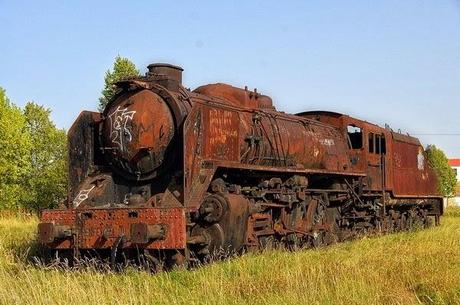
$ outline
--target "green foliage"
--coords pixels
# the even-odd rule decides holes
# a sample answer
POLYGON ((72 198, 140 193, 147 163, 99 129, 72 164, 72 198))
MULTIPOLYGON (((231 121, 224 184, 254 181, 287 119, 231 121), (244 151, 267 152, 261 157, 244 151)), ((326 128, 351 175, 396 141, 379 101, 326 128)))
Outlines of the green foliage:
POLYGON ((66 138, 65 131, 56 128, 50 119, 50 110, 33 103, 28 103, 23 110, 11 103, 5 94, 4 90, 0 88, 0 209, 25 209, 37 211, 44 208, 53 207, 65 196, 67 183, 66 156, 66 138))
POLYGON ((30 136, 30 140, 32 145, 30 157, 30 163, 31 167, 27 181, 29 191, 28 194, 29 197, 25 204, 28 209, 38 210, 55 207, 63 198, 67 188, 67 166, 66 158, 67 154, 66 135, 65 131, 61 129, 57 129, 50 118, 50 110, 29 101, 24 109, 24 113, 26 120, 26 131, 30 136))
POLYGON ((104 88, 101 93, 102 95, 99 99, 99 110, 102 112, 107 104, 114 95, 115 94, 114 83, 123 79, 126 78, 138 76, 140 74, 135 65, 129 59, 119 56, 118 55, 115 59, 112 70, 107 70, 105 77, 105 84, 104 88))
POLYGON ((452 196, 455 190, 456 184, 456 176, 454 170, 449 166, 447 157, 442 150, 438 148, 434 145, 429 145, 426 150, 428 160, 432 168, 436 171, 438 178, 438 187, 439 191, 442 195, 447 197, 452 196))
POLYGON ((30 169, 30 152, 31 146, 30 135, 25 131, 26 123, 25 118, 20 108, 11 103, 7 97, 4 90, 0 87, 0 182, 0 208, 19 208, 25 199, 24 182, 30 169))

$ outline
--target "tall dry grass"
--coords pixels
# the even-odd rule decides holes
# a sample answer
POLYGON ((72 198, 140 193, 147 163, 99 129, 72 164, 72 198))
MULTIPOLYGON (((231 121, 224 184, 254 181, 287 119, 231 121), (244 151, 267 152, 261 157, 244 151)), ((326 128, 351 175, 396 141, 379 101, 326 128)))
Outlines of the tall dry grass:
POLYGON ((0 303, 5 304, 460 304, 460 209, 449 209, 442 221, 442 226, 422 231, 401 233, 379 237, 366 238, 320 249, 291 252, 277 250, 259 254, 248 254, 231 260, 218 262, 192 270, 179 270, 153 275, 132 268, 121 273, 109 272, 99 272, 89 269, 76 271, 39 268, 27 262, 28 249, 34 246, 33 240, 37 219, 32 217, 0 216, 0 303))

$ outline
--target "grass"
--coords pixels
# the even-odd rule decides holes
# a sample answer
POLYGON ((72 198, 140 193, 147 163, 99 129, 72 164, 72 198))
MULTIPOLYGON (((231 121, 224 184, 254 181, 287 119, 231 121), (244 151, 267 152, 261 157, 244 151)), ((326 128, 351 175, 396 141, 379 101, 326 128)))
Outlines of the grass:
POLYGON ((460 209, 450 209, 443 218, 441 226, 422 231, 401 233, 357 240, 320 249, 291 252, 278 250, 268 251, 262 254, 249 254, 226 261, 217 262, 194 270, 180 270, 154 275, 131 268, 121 273, 109 272, 99 272, 89 269, 83 270, 47 269, 34 266, 27 261, 28 249, 36 247, 34 242, 37 219, 33 217, 11 215, 0 217, 0 304, 7 304, 460 304, 460 209))

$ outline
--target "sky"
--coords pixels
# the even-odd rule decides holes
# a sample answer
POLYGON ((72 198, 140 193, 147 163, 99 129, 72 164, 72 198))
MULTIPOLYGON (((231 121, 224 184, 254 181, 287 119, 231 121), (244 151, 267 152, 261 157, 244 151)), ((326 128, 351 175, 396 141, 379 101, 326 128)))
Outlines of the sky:
POLYGON ((116 55, 130 58, 144 74, 147 65, 154 62, 167 62, 184 67, 183 84, 192 88, 208 83, 224 82, 237 86, 253 88, 272 97, 278 110, 294 113, 309 110, 327 110, 345 113, 380 125, 389 124, 391 128, 419 137, 424 145, 434 144, 444 150, 449 157, 460 157, 460 0, 310 1, 26 1, 0 1, 0 84, 13 102, 20 106, 31 100, 52 109, 52 118, 58 127, 68 129, 82 109, 96 110, 106 70, 110 68, 116 55))

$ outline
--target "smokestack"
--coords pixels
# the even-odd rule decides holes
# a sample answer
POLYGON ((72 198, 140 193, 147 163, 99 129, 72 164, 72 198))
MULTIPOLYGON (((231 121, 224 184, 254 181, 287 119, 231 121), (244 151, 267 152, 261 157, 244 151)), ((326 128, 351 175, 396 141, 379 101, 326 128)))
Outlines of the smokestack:
POLYGON ((182 85, 182 73, 183 69, 181 67, 165 63, 155 63, 148 65, 148 69, 147 76, 152 78, 158 82, 161 85, 167 88, 167 89, 177 91, 180 85, 182 85))

